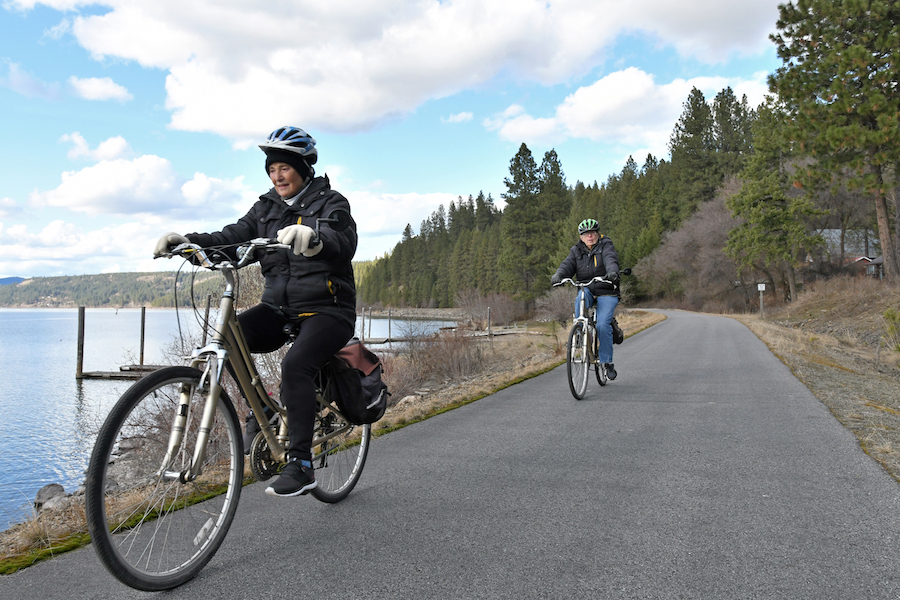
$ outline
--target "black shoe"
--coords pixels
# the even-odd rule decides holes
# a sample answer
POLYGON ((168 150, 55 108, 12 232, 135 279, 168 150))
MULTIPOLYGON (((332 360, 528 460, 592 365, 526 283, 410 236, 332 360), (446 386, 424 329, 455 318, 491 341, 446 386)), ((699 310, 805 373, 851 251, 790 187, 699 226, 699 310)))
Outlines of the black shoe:
POLYGON ((292 460, 286 465, 277 479, 265 490, 267 494, 275 496, 290 497, 306 494, 317 486, 313 469, 302 465, 300 461, 292 460))
POLYGON ((617 376, 617 373, 614 367, 614 363, 606 363, 607 375, 608 379, 611 380, 615 380, 617 376))

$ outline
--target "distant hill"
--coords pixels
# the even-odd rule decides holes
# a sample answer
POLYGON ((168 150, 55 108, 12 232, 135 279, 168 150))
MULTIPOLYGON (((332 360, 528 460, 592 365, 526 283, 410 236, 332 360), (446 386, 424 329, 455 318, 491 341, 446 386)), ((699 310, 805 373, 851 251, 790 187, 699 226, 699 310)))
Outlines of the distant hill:
MULTIPOLYGON (((21 278, 15 277, 0 279, 0 307, 31 308, 72 308, 80 306, 99 308, 157 307, 162 308, 175 307, 175 272, 144 272, 140 273, 119 273, 73 276, 21 278)), ((192 283, 190 269, 180 274, 177 289, 177 298, 180 306, 191 306, 191 293, 195 302, 201 305, 205 303, 207 295, 212 295, 215 305, 222 291, 224 280, 220 273, 204 270, 195 271, 192 283)), ((239 292, 243 289, 248 302, 256 303, 261 293, 262 278, 259 274, 258 266, 251 266, 239 271, 239 292)), ((354 263, 357 279, 360 271, 371 265, 371 261, 354 263)))
MULTIPOLYGON (((74 276, 19 278, 6 278, 0 281, 4 285, 0 286, 0 307, 43 307, 64 308, 81 306, 95 307, 175 307, 175 272, 153 272, 148 273, 120 273, 74 276)), ((216 296, 221 292, 222 280, 220 274, 208 271, 197 271, 192 288, 188 273, 181 273, 177 291, 179 304, 183 306, 189 305, 191 291, 201 304, 210 293, 216 296)))

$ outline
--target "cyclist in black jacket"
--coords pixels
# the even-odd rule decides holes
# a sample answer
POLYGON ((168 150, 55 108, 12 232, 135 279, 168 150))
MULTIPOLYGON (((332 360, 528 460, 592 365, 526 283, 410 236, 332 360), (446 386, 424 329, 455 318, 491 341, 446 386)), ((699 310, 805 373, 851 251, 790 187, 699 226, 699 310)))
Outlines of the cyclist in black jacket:
MULTIPOLYGON (((285 326, 298 325, 298 336, 282 362, 281 402, 287 409, 287 423, 289 432, 288 463, 280 475, 266 490, 269 495, 294 496, 305 494, 317 486, 311 462, 311 446, 316 407, 314 375, 354 335, 356 294, 351 261, 358 246, 355 223, 343 231, 335 231, 326 224, 321 225, 319 241, 314 245, 316 218, 329 216, 336 208, 350 213, 350 204, 340 193, 331 189, 327 176, 315 177, 313 166, 317 160, 316 140, 297 127, 282 127, 272 133, 260 147, 266 155, 266 169, 274 187, 261 196, 245 216, 215 233, 164 234, 157 244, 155 254, 160 255, 174 246, 188 241, 206 247, 242 243, 258 237, 275 238, 292 249, 256 249, 265 283, 261 303, 237 315, 251 352, 271 352, 283 346, 289 339, 285 326)), ((245 453, 259 429, 257 419, 250 417, 247 423, 244 439, 245 453)))
MULTIPOLYGON (((551 283, 555 285, 565 278, 571 278, 579 282, 585 282, 597 276, 603 276, 617 285, 619 278, 619 266, 618 255, 611 240, 599 232, 599 223, 594 219, 585 219, 578 226, 580 241, 570 249, 569 254, 551 278, 551 283)), ((589 308, 596 303, 596 324, 599 344, 598 361, 606 364, 607 374, 610 380, 616 379, 617 375, 613 362, 613 338, 611 322, 619 299, 619 286, 602 282, 595 282, 587 288, 582 288, 578 295, 585 293, 585 307, 589 308)), ((579 304, 577 296, 575 305, 578 312, 579 304)))

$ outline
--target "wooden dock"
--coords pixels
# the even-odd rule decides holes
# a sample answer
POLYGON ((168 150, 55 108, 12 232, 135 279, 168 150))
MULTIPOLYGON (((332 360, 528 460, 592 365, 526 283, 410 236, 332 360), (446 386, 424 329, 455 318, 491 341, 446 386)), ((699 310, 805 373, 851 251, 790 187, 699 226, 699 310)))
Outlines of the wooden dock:
POLYGON ((119 371, 83 371, 85 322, 85 307, 81 306, 78 310, 78 323, 76 369, 76 379, 135 380, 148 373, 161 367, 157 365, 143 365, 144 349, 146 308, 141 308, 140 357, 141 364, 120 366, 119 371))
POLYGON ((139 379, 150 372, 163 367, 160 365, 124 365, 119 367, 119 371, 82 371, 79 378, 84 379, 126 380, 134 380, 139 379))

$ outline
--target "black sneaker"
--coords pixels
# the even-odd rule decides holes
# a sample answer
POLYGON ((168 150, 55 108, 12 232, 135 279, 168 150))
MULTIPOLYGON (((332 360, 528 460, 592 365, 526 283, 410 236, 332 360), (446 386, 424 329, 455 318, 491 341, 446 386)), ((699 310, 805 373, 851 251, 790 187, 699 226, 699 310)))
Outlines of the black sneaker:
POLYGON ((275 496, 290 497, 306 494, 317 486, 313 469, 302 465, 298 460, 292 460, 286 465, 277 479, 265 490, 267 494, 275 496))
POLYGON ((606 363, 607 375, 608 379, 611 380, 615 380, 617 376, 617 373, 614 367, 614 363, 606 363))

